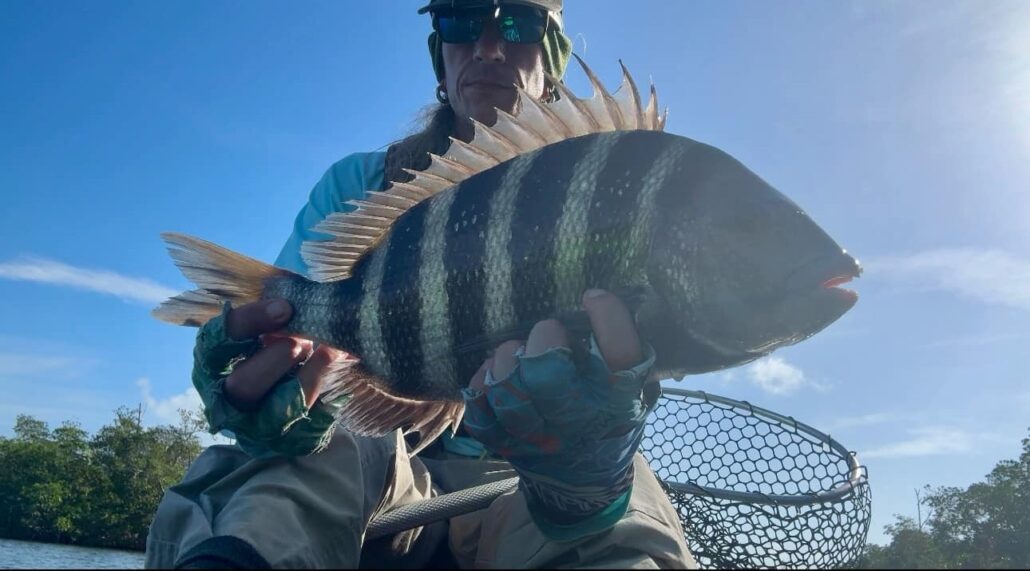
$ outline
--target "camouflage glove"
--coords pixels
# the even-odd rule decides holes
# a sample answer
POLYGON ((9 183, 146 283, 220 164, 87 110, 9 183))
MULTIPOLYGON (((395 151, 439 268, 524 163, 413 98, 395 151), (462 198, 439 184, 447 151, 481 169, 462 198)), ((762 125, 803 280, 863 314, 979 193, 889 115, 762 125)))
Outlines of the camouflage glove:
POLYGON ((525 495, 530 512, 541 531, 551 539, 570 540, 609 528, 623 516, 628 505, 633 477, 633 458, 642 438, 646 419, 656 399, 644 399, 644 383, 655 359, 653 347, 642 344, 644 360, 635 367, 614 373, 608 370, 595 339, 591 337, 590 352, 582 371, 576 369, 570 348, 558 347, 529 358, 516 353, 518 364, 513 372, 504 379, 494 379, 488 370, 483 390, 465 389, 465 428, 489 449, 508 460, 520 476, 520 488, 525 495))
POLYGON ((204 413, 212 434, 225 430, 232 432, 241 448, 253 457, 267 457, 279 455, 298 456, 317 452, 327 445, 336 423, 335 412, 343 405, 346 396, 329 404, 320 400, 308 411, 300 381, 293 375, 286 375, 269 392, 254 411, 242 411, 231 405, 224 396, 225 382, 236 364, 258 351, 262 345, 257 338, 237 341, 228 338, 225 329, 225 320, 230 307, 227 302, 220 315, 208 321, 198 332, 194 353, 193 383, 204 404, 204 413))

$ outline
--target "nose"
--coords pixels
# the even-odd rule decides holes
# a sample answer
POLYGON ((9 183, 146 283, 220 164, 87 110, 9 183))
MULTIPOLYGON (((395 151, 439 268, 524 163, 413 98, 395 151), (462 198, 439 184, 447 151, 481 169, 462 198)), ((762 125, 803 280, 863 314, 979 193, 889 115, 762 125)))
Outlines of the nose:
POLYGON ((487 18, 483 23, 483 30, 475 44, 473 57, 478 63, 495 63, 500 64, 505 62, 505 42, 501 36, 495 19, 487 18))

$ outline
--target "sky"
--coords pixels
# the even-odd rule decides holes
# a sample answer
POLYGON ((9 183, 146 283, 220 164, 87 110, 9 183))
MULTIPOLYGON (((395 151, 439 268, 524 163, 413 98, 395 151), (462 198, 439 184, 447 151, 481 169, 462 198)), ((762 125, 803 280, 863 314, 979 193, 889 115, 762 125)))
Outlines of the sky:
MULTIPOLYGON (((674 386, 709 391, 787 414, 833 435, 867 465, 874 502, 870 540, 881 543, 892 514, 916 515, 915 489, 928 485, 966 486, 982 479, 999 460, 1017 457, 1030 422, 1027 348, 1030 336, 1030 38, 1030 2, 933 0, 828 2, 654 1, 567 0, 566 29, 581 54, 607 85, 618 86, 620 58, 642 85, 652 79, 669 114, 667 131, 715 145, 733 155, 801 206, 866 268, 852 286, 861 296, 855 308, 821 334, 745 367, 682 379, 674 386)), ((187 232, 265 261, 274 260, 311 188, 332 163, 352 152, 380 149, 415 128, 418 111, 434 100, 435 82, 425 45, 429 18, 415 14, 420 2, 304 2, 182 0, 178 2, 0 0, 0 394, 0 435, 11 435, 16 414, 31 414, 55 426, 68 419, 92 431, 110 421, 117 406, 143 406, 145 423, 174 422, 177 409, 199 403, 189 381, 194 330, 158 323, 148 313, 161 299, 191 286, 171 263, 157 234, 163 231, 187 232)), ((573 68, 567 83, 585 96, 584 76, 573 68)))

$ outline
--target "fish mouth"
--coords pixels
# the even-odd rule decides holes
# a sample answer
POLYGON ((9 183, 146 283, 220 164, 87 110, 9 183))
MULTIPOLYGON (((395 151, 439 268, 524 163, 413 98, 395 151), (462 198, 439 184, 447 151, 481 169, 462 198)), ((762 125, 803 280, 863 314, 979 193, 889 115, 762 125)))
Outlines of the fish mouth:
POLYGON ((856 260, 842 250, 832 255, 821 257, 803 265, 793 272, 788 280, 786 294, 781 301, 767 313, 761 314, 761 318, 752 325, 759 338, 764 338, 764 342, 750 348, 752 352, 764 354, 776 348, 797 343, 814 335, 844 315, 857 303, 858 293, 840 286, 862 275, 862 268, 856 260), (762 323, 778 324, 763 333, 762 323))
POLYGON ((861 276, 863 270, 859 262, 842 249, 840 252, 833 255, 819 258, 804 264, 794 271, 787 281, 787 289, 792 292, 803 294, 811 294, 815 291, 826 290, 830 291, 846 300, 857 301, 858 294, 852 290, 839 287, 861 276))

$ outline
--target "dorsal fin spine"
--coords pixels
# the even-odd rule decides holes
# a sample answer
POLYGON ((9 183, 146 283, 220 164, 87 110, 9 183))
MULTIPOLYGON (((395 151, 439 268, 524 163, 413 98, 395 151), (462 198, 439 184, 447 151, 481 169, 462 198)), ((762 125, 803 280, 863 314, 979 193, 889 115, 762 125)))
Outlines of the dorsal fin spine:
POLYGON ((356 208, 353 212, 331 214, 312 229, 332 236, 330 241, 304 242, 301 253, 313 276, 320 281, 333 281, 349 277, 355 265, 382 240, 395 220, 420 202, 502 162, 560 140, 596 133, 624 129, 664 130, 668 109, 660 114, 656 92, 652 83, 648 102, 645 108, 636 85, 623 63, 619 61, 623 76, 618 99, 612 95, 577 54, 577 60, 591 84, 593 92, 589 99, 578 99, 562 82, 548 76, 558 96, 556 101, 544 102, 533 98, 523 88, 517 88, 519 103, 516 117, 499 109, 497 122, 489 127, 473 119, 474 137, 469 143, 453 140, 443 155, 430 155, 430 166, 422 171, 402 169, 413 178, 406 182, 392 182, 385 191, 369 191, 364 198, 348 202, 356 208))

